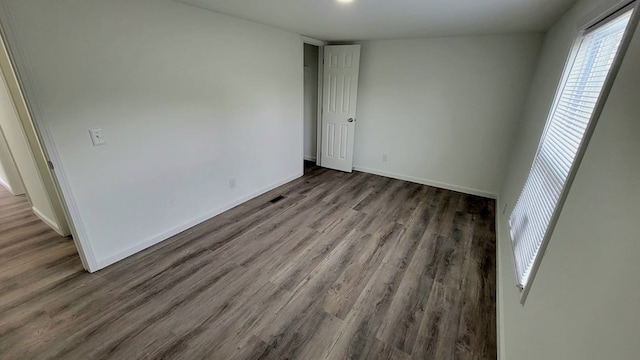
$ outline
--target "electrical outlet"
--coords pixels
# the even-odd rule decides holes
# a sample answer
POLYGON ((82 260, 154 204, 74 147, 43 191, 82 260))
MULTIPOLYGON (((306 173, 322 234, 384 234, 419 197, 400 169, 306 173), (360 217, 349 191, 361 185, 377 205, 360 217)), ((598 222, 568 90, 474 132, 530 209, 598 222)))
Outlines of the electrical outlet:
POLYGON ((96 146, 105 145, 106 143, 102 133, 102 129, 96 128, 94 128, 89 130, 93 146, 96 146))
POLYGON ((229 181, 229 183, 230 189, 234 189, 236 186, 236 180, 235 178, 231 178, 229 181))
POLYGON ((387 162, 388 160, 388 154, 383 154, 382 156, 382 160, 383 162, 387 162))

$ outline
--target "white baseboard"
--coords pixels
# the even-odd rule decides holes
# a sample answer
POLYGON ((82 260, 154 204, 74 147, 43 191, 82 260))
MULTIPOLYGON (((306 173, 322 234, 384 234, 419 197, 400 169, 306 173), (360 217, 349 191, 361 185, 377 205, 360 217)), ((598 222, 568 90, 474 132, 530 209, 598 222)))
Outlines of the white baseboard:
POLYGON ((36 216, 47 225, 52 228, 55 232, 62 236, 66 236, 60 229, 57 223, 48 217, 46 216, 35 207, 30 208, 36 216))
POLYGON ((379 170, 358 166, 354 166, 354 170, 392 178, 416 183, 436 187, 459 192, 493 199, 497 199, 497 194, 481 190, 458 186, 440 182, 405 175, 379 170))
POLYGON ((0 186, 2 186, 6 188, 12 195, 17 196, 25 194, 24 190, 22 189, 16 191, 6 182, 2 179, 0 177, 0 186))
POLYGON ((303 159, 307 161, 309 161, 316 162, 317 158, 315 157, 307 156, 303 156, 303 159))
POLYGON ((4 187, 13 195, 15 195, 11 187, 8 183, 3 180, 5 179, 0 178, 0 185, 4 187))
POLYGON ((185 223, 179 225, 168 231, 159 234, 151 238, 116 254, 103 259, 98 259, 96 271, 106 267, 132 255, 159 243, 218 215, 254 198, 285 184, 303 176, 302 171, 292 176, 289 176, 273 184, 263 188, 222 206, 213 211, 185 223))

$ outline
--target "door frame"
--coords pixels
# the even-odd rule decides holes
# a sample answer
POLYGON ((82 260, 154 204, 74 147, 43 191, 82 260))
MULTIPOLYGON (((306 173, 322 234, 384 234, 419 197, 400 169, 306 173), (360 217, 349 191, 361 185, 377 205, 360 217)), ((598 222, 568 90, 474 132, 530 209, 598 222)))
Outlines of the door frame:
POLYGON ((28 73, 30 65, 13 30, 14 26, 11 19, 11 8, 4 2, 0 2, 0 9, 2 13, 0 25, 0 64, 23 129, 29 126, 32 130, 32 138, 27 140, 34 141, 41 147, 44 162, 37 165, 45 183, 45 187, 57 212, 66 218, 69 229, 83 266, 86 271, 93 272, 98 270, 97 262, 85 229, 69 182, 62 164, 50 130, 44 116, 35 84, 29 81, 30 77, 23 74, 18 69, 28 73), (56 204, 55 197, 60 200, 56 204), (15 65, 20 63, 20 67, 15 65))
POLYGON ((19 150, 10 146, 10 142, 4 129, 0 130, 8 149, 9 154, 21 183, 23 192, 37 217, 62 236, 67 236, 71 234, 68 223, 67 216, 63 209, 60 196, 54 184, 48 162, 44 154, 29 113, 25 106, 25 102, 13 67, 9 60, 8 53, 4 41, 0 41, 0 69, 4 81, 0 85, 5 87, 15 115, 15 122, 11 121, 19 132, 12 136, 20 139, 13 139, 26 145, 25 149, 33 162, 34 175, 37 176, 53 212, 53 218, 48 217, 35 207, 32 196, 25 182, 33 179, 25 177, 26 168, 22 168, 16 161, 14 153, 19 150))
MULTIPOLYGON (((322 122, 323 100, 323 74, 324 68, 323 64, 324 54, 324 46, 328 45, 326 41, 319 40, 304 36, 301 36, 302 42, 302 50, 304 55, 304 44, 314 45, 318 47, 318 91, 316 131, 317 138, 316 161, 316 166, 321 166, 322 144, 322 122)), ((302 139, 304 139, 304 105, 303 107, 302 112, 303 130, 302 139)), ((303 88, 304 86, 304 73, 303 74, 303 88)), ((302 155, 304 159, 304 150, 302 155)), ((304 66, 302 70, 304 72, 304 66)), ((302 103, 304 104, 304 98, 302 103)))

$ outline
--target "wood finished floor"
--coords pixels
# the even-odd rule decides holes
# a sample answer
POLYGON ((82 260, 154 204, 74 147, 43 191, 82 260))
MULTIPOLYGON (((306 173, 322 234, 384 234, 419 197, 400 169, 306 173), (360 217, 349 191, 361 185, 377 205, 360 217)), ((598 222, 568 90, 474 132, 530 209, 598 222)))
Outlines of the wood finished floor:
POLYGON ((14 197, 0 188, 0 359, 458 359, 496 359, 494 204, 492 200, 357 172, 349 174, 308 166, 304 177, 239 206, 154 247, 92 275, 83 271, 71 240, 59 237, 33 216, 24 198, 14 197), (285 196, 278 202, 268 201, 279 195, 285 196))

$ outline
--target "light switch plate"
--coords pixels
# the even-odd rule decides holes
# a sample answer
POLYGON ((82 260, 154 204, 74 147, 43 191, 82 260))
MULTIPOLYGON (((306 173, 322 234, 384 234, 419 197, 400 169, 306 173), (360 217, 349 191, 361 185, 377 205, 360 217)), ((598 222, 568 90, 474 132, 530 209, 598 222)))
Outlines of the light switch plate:
POLYGON ((98 128, 94 128, 89 130, 91 137, 93 145, 93 146, 97 146, 104 145, 106 144, 105 140, 103 136, 102 129, 98 128))

